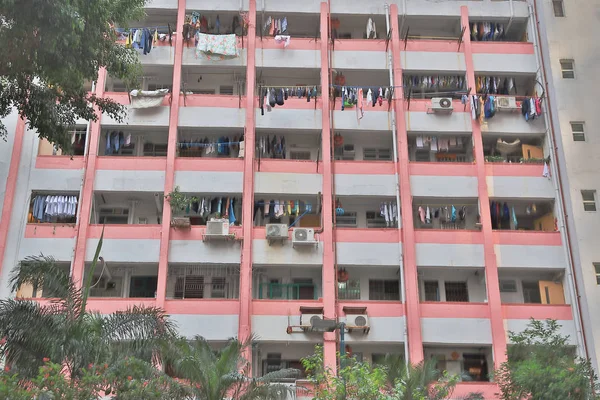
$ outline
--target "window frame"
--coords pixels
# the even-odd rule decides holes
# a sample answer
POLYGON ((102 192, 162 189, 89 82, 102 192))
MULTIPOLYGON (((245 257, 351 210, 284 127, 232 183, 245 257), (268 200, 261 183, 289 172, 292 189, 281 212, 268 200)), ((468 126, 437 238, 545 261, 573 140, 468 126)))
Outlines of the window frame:
POLYGON ((594 270, 596 277, 597 286, 598 285, 600 285, 600 262, 593 262, 594 270))
POLYGON ((556 17, 560 18, 565 17, 565 12, 564 1, 562 0, 552 0, 553 11, 554 17, 556 17), (557 6, 561 7, 560 8, 560 10, 557 14, 557 6))
POLYGON ((574 141, 586 141, 585 132, 585 122, 581 121, 571 121, 570 123, 573 140, 574 141), (577 128, 581 128, 580 130, 577 128))
POLYGON ((423 295, 424 301, 429 301, 440 302, 441 300, 440 294, 439 281, 435 280, 424 280, 423 283, 423 295), (434 293, 428 292, 428 285, 432 285, 429 289, 432 289, 434 284, 435 286, 435 291, 436 291, 435 295, 436 299, 427 298, 429 297, 427 296, 434 293))
POLYGON ((338 282, 338 300, 361 300, 360 285, 360 279, 350 279, 345 282, 338 282), (343 287, 339 285, 344 285, 343 287))
POLYGON ((369 279, 369 300, 384 301, 400 301, 400 284, 399 280, 389 279, 369 279), (373 285, 380 285, 382 286, 376 289, 383 289, 381 290, 373 290, 373 285), (397 288, 397 297, 395 292, 390 291, 390 289, 394 289, 397 288))
POLYGON ((575 79, 575 67, 574 63, 575 63, 574 59, 560 59, 561 75, 563 79, 575 79), (564 64, 571 63, 570 68, 566 68, 564 64))
POLYGON ((596 190, 581 190, 581 193, 584 211, 587 212, 595 212, 597 211, 596 196, 596 190), (585 198, 587 194, 591 194, 592 198, 592 200, 590 200, 585 198))
POLYGON ((363 161, 393 161, 392 149, 385 147, 370 147, 368 148, 363 148, 363 161), (389 155, 386 157, 382 156, 385 154, 389 155))
POLYGON ((345 210, 344 215, 338 216, 335 217, 335 227, 338 228, 357 228, 358 226, 358 216, 357 212, 353 211, 346 211, 345 210), (354 219, 354 223, 350 222, 353 217, 354 219), (340 222, 340 218, 341 220, 341 225, 340 222), (347 220, 348 222, 345 221, 347 220))
MULTIPOLYGON (((444 289, 446 298, 446 302, 470 302, 469 298, 468 281, 444 281, 444 289), (456 291, 464 289, 463 297, 467 300, 449 300, 449 295, 449 290, 453 289, 456 291), (462 285, 464 286, 458 289, 458 285, 462 285), (454 285, 454 288, 451 287, 454 285)), ((456 293, 450 293, 454 295, 461 295, 456 293)))

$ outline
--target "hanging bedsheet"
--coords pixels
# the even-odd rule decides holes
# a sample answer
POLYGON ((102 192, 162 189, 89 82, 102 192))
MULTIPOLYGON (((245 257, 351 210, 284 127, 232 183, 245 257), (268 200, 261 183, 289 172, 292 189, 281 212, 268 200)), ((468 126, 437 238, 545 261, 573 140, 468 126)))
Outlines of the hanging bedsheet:
POLYGON ((223 35, 214 35, 199 33, 197 33, 198 44, 197 45, 196 54, 198 57, 202 55, 209 57, 214 56, 221 56, 222 59, 226 57, 232 58, 233 57, 237 57, 239 54, 237 46, 237 38, 235 34, 223 35))
POLYGON ((153 91, 147 91, 133 90, 130 92, 131 98, 131 108, 135 109, 139 109, 157 107, 161 105, 163 101, 164 97, 168 92, 168 89, 161 89, 153 91))

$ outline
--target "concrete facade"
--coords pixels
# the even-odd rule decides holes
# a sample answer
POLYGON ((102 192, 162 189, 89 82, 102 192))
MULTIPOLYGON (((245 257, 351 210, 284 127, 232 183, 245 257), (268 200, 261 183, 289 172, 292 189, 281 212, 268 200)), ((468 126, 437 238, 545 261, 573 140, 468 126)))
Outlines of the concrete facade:
MULTIPOLYGON (((177 16, 177 26, 182 26, 185 14, 194 11, 229 20, 240 11, 248 12, 251 29, 238 42, 240 57, 223 60, 202 58, 177 35, 172 46, 161 46, 140 61, 152 85, 186 89, 166 96, 161 106, 146 110, 130 109, 123 123, 104 117, 86 127, 86 155, 70 157, 46 153, 36 134, 13 114, 3 121, 9 130, 8 142, 0 142, 0 213, 0 298, 16 295, 6 286, 11 269, 21 258, 41 252, 69 265, 74 279, 80 284, 106 221, 102 256, 115 266, 111 274, 120 282, 145 276, 158 281, 154 296, 141 298, 126 292, 96 296, 90 301, 95 310, 109 312, 136 303, 164 307, 186 336, 201 335, 214 342, 256 334, 258 343, 252 354, 253 372, 262 375, 268 354, 278 354, 284 367, 311 353, 315 344, 324 344, 325 363, 335 368, 339 343, 334 334, 311 332, 307 306, 319 317, 352 323, 354 308, 364 308, 370 330, 355 329, 347 334, 349 347, 366 360, 375 361, 379 354, 398 353, 415 363, 432 354, 478 355, 492 369, 504 361, 509 330, 523 330, 529 317, 558 319, 581 355, 585 353, 580 323, 583 318, 588 342, 595 340, 590 306, 595 296, 593 241, 596 214, 582 211, 580 190, 596 189, 586 160, 595 158, 590 146, 580 150, 578 141, 560 147, 558 164, 552 152, 552 132, 568 143, 568 121, 583 120, 592 127, 594 113, 576 112, 559 92, 579 93, 563 85, 584 85, 589 68, 579 53, 551 47, 560 38, 547 33, 552 63, 545 72, 555 71, 558 57, 576 58, 576 79, 569 83, 555 77, 541 117, 527 123, 519 112, 501 113, 480 123, 471 117, 470 101, 461 102, 462 95, 475 93, 478 76, 514 77, 519 83, 518 101, 535 94, 535 81, 543 81, 543 69, 538 68, 536 18, 531 1, 376 1, 342 0, 321 1, 227 0, 153 0, 148 7, 153 15, 177 16), (176 188, 199 199, 234 198, 242 201, 234 223, 222 240, 209 240, 206 222, 191 206, 175 215, 164 196, 176 188), (393 96, 378 105, 366 104, 362 119, 353 106, 343 110, 330 80, 332 69, 345 75, 349 86, 392 89, 393 96), (29 217, 32 195, 76 195, 79 200, 75 222, 37 223, 29 217), (404 76, 464 75, 466 88, 440 94, 432 91, 410 94, 402 85, 404 76), (551 175, 542 176, 542 164, 519 162, 521 147, 501 164, 491 157, 498 139, 534 146, 550 159, 551 175), (265 87, 318 87, 317 100, 292 97, 283 105, 261 112, 258 92, 265 87), (217 141, 219 137, 238 138, 244 133, 245 154, 239 156, 235 147, 229 157, 186 152, 182 142, 217 141), (287 16, 292 39, 288 49, 260 32, 263 15, 287 16), (469 22, 503 22, 511 39, 487 42, 471 40, 469 22), (104 155, 108 130, 131 132, 136 144, 131 154, 104 155), (454 150, 434 152, 415 143, 432 137, 447 141, 465 137, 464 159, 454 158, 454 150), (313 209, 288 212, 277 222, 264 207, 282 201, 313 209), (264 135, 286 145, 285 157, 267 157, 259 144, 264 135), (268 220, 289 226, 288 239, 269 240, 268 220), (314 229, 315 241, 310 245, 295 245, 293 228, 314 229), (588 300, 578 305, 571 265, 574 260, 588 300), (451 97, 452 114, 433 112, 431 97, 451 97), (377 21, 378 40, 363 39, 364 26, 370 17, 377 21), (507 205, 508 220, 493 216, 492 201, 507 205), (339 39, 329 40, 330 17, 341 21, 339 39), (171 227, 172 217, 189 217, 191 228, 171 227), (557 187, 565 187, 567 203, 563 208, 557 187), (567 232, 564 215, 575 216, 572 229, 567 232), (390 21, 391 39, 386 43, 386 16, 390 21), (575 255, 570 257, 566 239, 570 237, 575 255), (333 134, 341 134, 344 145, 338 147, 333 134), (545 117, 552 109, 554 130, 545 117), (426 209, 434 222, 426 222, 426 209), (460 39, 461 25, 468 28, 460 39)), ((95 93, 129 105, 129 99, 106 74, 100 74, 95 93)), ((478 376, 483 393, 494 393, 495 386, 478 376)))

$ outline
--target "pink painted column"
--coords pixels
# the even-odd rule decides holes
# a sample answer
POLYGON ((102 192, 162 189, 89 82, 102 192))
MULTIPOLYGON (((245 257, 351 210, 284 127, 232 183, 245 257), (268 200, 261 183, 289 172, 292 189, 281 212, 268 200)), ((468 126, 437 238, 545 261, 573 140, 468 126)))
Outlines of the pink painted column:
POLYGON ((394 104, 396 115, 399 178, 401 205, 402 239, 402 253, 404 269, 404 278, 406 292, 405 311, 408 336, 408 347, 409 351, 408 358, 411 363, 417 363, 423 360, 424 356, 423 351, 421 322, 420 318, 416 253, 415 236, 412 209, 412 195, 410 183, 408 143, 404 107, 404 99, 402 87, 402 75, 401 56, 398 17, 398 9, 396 4, 391 4, 390 9, 390 14, 392 33, 392 48, 395 89, 394 93, 395 97, 394 104))
POLYGON ((26 121, 19 116, 14 135, 15 135, 7 179, 5 187, 5 194, 2 212, 0 219, 0 277, 1 275, 11 219, 19 169, 19 165, 23 146, 23 142, 25 131, 26 121))
MULTIPOLYGON (((333 202, 332 198, 333 192, 333 181, 331 155, 331 140, 329 80, 329 5, 325 2, 321 2, 320 26, 321 34, 321 78, 322 100, 322 147, 321 151, 323 167, 322 212, 322 218, 323 224, 321 238, 323 245, 322 291, 325 319, 336 319, 336 302, 335 255, 335 244, 333 240, 333 202)), ((324 365, 335 371, 337 363, 336 357, 337 345, 335 333, 324 333, 324 365)))
MULTIPOLYGON (((480 206, 482 229, 484 240, 484 254, 486 277, 488 304, 490 311, 490 318, 492 333, 494 365, 497 369, 506 359, 506 348, 507 344, 502 312, 498 275, 497 261, 494 249, 489 201, 481 130, 479 122, 471 119, 475 161, 478 181, 478 194, 480 206)), ((467 27, 463 37, 464 54, 467 68, 467 77, 468 87, 475 89, 475 74, 472 53, 472 47, 470 38, 469 25, 468 6, 461 6, 461 26, 467 27)))
MULTIPOLYGON (((175 48, 171 106, 170 111, 166 168, 164 194, 170 193, 174 187, 176 148, 178 133, 178 127, 182 66, 183 44, 183 36, 181 33, 185 20, 186 0, 178 0, 177 26, 175 30, 179 33, 175 37, 175 48)), ((163 211, 162 216, 157 287, 156 306, 163 308, 165 303, 168 268, 168 257, 170 230, 171 210, 169 202, 163 198, 163 211)))
MULTIPOLYGON (((80 288, 83 284, 83 278, 85 262, 87 239, 87 234, 90 222, 96 167, 98 149, 101 130, 101 121, 102 115, 99 109, 96 109, 97 122, 91 122, 90 131, 90 135, 86 158, 84 165, 84 181, 82 193, 79 203, 80 210, 79 219, 77 222, 76 233, 75 255, 72 267, 72 279, 80 288)), ((98 74, 95 93, 99 97, 104 96, 107 73, 106 69, 101 68, 98 74)))
MULTIPOLYGON (((238 337, 243 342, 251 336, 252 298, 252 243, 253 221, 254 187, 254 162, 255 140, 255 109, 254 105, 255 95, 255 59, 256 37, 256 0, 249 0, 249 25, 247 31, 247 56, 245 122, 244 143, 245 141, 244 166, 243 196, 242 205, 242 227, 243 239, 240 272, 240 303, 238 337)), ((252 351, 247 351, 245 355, 251 365, 252 351)))

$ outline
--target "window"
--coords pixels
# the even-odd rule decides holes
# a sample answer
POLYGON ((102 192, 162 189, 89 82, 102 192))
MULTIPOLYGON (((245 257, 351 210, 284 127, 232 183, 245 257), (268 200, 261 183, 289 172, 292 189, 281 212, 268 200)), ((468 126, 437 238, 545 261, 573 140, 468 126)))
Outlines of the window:
POLYGON ((600 263, 593 263, 595 269, 596 279, 597 285, 600 285, 600 263))
POLYGON ((344 215, 334 217, 336 218, 336 227, 356 228, 357 226, 357 213, 355 212, 351 212, 345 211, 344 215))
POLYGON ((311 159, 311 155, 310 151, 290 151, 290 159, 295 160, 309 160, 311 159))
POLYGON ((128 224, 129 218, 129 209, 122 207, 116 207, 112 208, 100 208, 98 216, 99 217, 98 224, 128 224))
POLYGON ((438 281, 424 281, 424 300, 427 301, 440 301, 440 298, 438 281))
POLYGON ((585 141, 584 124, 583 122, 570 122, 571 126, 573 138, 574 141, 585 141))
POLYGON ((145 143, 143 147, 143 155, 145 156, 149 156, 166 157, 167 153, 167 144, 161 144, 145 143))
POLYGON ((445 282, 445 286, 446 302, 468 302, 469 300, 468 291, 466 282, 445 282))
POLYGON ((211 298, 226 298, 226 278, 224 277, 213 277, 211 282, 212 286, 211 291, 211 298))
POLYGON ((562 74, 562 78, 567 79, 573 79, 575 78, 574 71, 574 60, 570 59, 561 59, 560 62, 562 74))
POLYGON ((367 228, 384 228, 389 226, 384 217, 382 217, 380 211, 367 211, 366 216, 367 228))
POLYGON ((554 15, 556 17, 563 17, 565 16, 564 11, 564 7, 563 0, 552 0, 554 15))
POLYGON ((363 148, 363 160, 392 160, 391 154, 391 150, 388 148, 363 148))
POLYGON ((233 86, 220 86, 219 89, 220 95, 233 95, 233 86))
POLYGON ((541 298, 539 286, 539 282, 534 281, 532 282, 522 282, 524 303, 541 304, 541 298))
POLYGON ((400 300, 399 291, 399 280, 369 280, 369 300, 400 300))
POLYGON ((338 282, 338 298, 341 300, 360 300, 360 280, 349 280, 346 282, 338 282))
POLYGON ((176 281, 175 286, 174 298, 178 299, 191 298, 204 298, 204 276, 194 276, 190 275, 190 276, 181 277, 177 277, 176 281))
POLYGON ((581 191, 583 202, 585 212, 586 211, 591 211, 595 212, 596 210, 596 202, 595 197, 596 191, 594 190, 583 190, 581 191))
POLYGON ((517 292, 517 285, 515 280, 501 280, 499 281, 500 291, 501 293, 510 292, 517 292))

